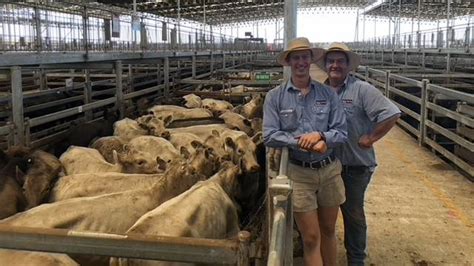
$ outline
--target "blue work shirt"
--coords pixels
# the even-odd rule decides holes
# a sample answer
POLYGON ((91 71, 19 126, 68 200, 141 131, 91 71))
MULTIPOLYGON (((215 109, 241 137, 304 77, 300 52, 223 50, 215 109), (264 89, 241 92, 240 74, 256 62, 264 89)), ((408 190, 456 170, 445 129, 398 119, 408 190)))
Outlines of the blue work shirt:
POLYGON ((361 136, 365 134, 370 134, 378 123, 382 122, 400 113, 399 108, 381 93, 382 92, 370 84, 351 76, 348 76, 342 88, 338 91, 338 95, 344 107, 347 119, 348 137, 348 141, 335 149, 335 154, 341 161, 342 165, 359 166, 368 166, 373 168, 377 165, 374 148, 366 149, 361 148, 358 143, 361 136))
POLYGON ((269 147, 289 147, 289 156, 293 159, 309 162, 322 160, 332 153, 333 148, 343 143, 347 140, 347 135, 346 120, 343 107, 336 94, 331 88, 315 81, 311 80, 309 93, 305 96, 289 81, 273 89, 266 94, 264 105, 263 130, 263 136, 265 145, 269 147), (321 154, 300 149, 298 146, 296 137, 310 132, 323 132, 326 138, 326 143, 328 147, 326 153, 321 154))

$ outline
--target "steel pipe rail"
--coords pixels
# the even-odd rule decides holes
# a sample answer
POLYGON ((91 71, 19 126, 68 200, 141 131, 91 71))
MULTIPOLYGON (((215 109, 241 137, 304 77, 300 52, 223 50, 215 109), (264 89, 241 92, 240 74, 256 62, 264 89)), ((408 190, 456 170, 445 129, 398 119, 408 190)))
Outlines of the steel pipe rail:
POLYGON ((32 228, 0 225, 0 248, 75 254, 82 254, 129 258, 203 263, 248 265, 242 255, 248 253, 250 233, 244 231, 240 232, 237 240, 220 240, 196 238, 172 237, 131 234, 124 235, 74 231, 62 229, 32 228))
POLYGON ((267 265, 271 266, 278 265, 293 265, 293 250, 292 239, 293 221, 292 198, 292 181, 287 177, 289 152, 287 147, 283 147, 282 151, 278 176, 269 182, 269 191, 268 196, 271 203, 270 212, 271 212, 270 216, 272 220, 270 231, 271 232, 269 244, 270 242, 267 265))
MULTIPOLYGON (((436 121, 435 117, 440 116, 454 120, 458 124, 458 128, 474 127, 474 118, 466 113, 455 111, 442 106, 437 99, 448 100, 454 100, 463 103, 474 104, 474 94, 459 91, 434 84, 430 84, 428 79, 416 80, 406 76, 393 74, 389 70, 383 71, 363 66, 358 67, 364 73, 353 73, 354 76, 367 81, 384 90, 385 95, 393 100, 396 105, 407 115, 411 117, 419 124, 415 125, 409 123, 401 119, 397 123, 411 133, 416 136, 420 145, 427 145, 431 147, 457 166, 470 176, 474 176, 474 167, 457 155, 431 138, 436 135, 439 134, 448 139, 453 144, 470 152, 474 152, 474 144, 471 138, 467 135, 457 134, 453 132, 452 128, 448 128, 436 121), (400 96, 412 103, 420 106, 420 111, 415 111, 396 101, 391 97, 394 95, 400 96), (417 86, 421 92, 421 97, 406 92, 401 88, 412 88, 417 86), (382 73, 386 74, 384 79, 372 79, 371 75, 378 75, 382 73)), ((449 74, 443 74, 442 77, 464 77, 463 75, 449 74)), ((421 75, 421 77, 428 77, 428 75, 421 75)), ((436 75, 431 75, 434 77, 440 77, 436 75)), ((407 74, 409 77, 414 75, 407 74)))

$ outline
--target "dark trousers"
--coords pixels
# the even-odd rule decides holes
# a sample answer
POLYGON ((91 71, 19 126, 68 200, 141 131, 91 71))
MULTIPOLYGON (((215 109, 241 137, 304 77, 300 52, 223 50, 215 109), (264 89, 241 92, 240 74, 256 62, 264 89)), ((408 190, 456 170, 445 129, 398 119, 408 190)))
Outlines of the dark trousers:
POLYGON ((367 227, 364 209, 364 204, 365 192, 373 174, 369 167, 361 166, 343 166, 342 171, 342 176, 345 188, 346 200, 341 206, 344 224, 344 243, 346 250, 348 265, 364 265, 364 261, 366 257, 367 227))

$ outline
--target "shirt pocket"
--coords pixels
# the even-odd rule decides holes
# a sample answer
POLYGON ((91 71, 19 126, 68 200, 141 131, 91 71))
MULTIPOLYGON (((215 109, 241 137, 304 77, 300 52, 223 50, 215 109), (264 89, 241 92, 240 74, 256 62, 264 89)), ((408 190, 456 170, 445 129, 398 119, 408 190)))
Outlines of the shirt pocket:
POLYGON ((297 113, 295 109, 284 109, 286 110, 281 110, 279 114, 281 126, 281 129, 285 131, 293 131, 297 129, 298 125, 298 118, 297 113))
POLYGON ((318 125, 319 130, 325 130, 329 120, 330 107, 329 103, 324 105, 314 105, 312 108, 312 114, 314 117, 314 121, 316 125, 318 125))
POLYGON ((345 103, 343 104, 344 108, 344 111, 347 117, 353 117, 355 112, 355 107, 352 103, 348 104, 349 103, 345 103))

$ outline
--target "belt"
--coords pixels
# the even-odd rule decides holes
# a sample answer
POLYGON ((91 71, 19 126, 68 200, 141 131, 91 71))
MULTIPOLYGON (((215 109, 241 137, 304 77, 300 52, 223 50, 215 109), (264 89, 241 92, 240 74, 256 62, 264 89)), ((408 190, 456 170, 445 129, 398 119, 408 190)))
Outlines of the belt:
POLYGON ((319 161, 310 162, 302 161, 294 159, 289 159, 290 162, 296 165, 301 166, 306 168, 317 169, 324 167, 335 161, 335 156, 331 154, 331 155, 319 161))
POLYGON ((342 166, 343 170, 350 171, 364 171, 369 168, 370 168, 369 166, 359 165, 344 165, 342 166))

